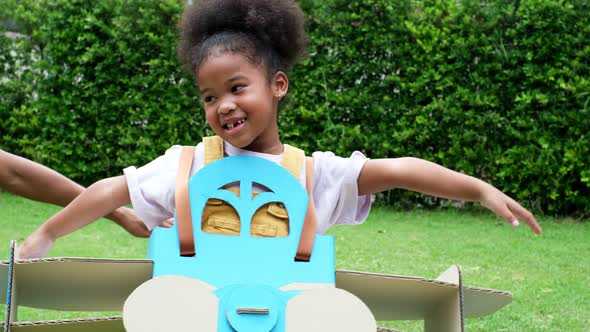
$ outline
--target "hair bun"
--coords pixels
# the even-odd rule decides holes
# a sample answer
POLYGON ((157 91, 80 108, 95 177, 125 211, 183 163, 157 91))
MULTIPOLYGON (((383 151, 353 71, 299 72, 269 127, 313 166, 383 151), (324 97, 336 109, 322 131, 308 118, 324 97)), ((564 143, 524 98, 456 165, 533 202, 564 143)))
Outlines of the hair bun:
POLYGON ((307 37, 304 30, 304 16, 298 4, 293 0, 195 0, 194 4, 186 7, 180 25, 180 34, 179 55, 183 63, 194 70, 195 63, 193 58, 194 52, 208 38, 216 34, 224 32, 236 32, 245 33, 253 36, 259 41, 273 49, 281 59, 281 62, 289 68, 296 62, 306 55, 305 49, 307 42, 307 37))

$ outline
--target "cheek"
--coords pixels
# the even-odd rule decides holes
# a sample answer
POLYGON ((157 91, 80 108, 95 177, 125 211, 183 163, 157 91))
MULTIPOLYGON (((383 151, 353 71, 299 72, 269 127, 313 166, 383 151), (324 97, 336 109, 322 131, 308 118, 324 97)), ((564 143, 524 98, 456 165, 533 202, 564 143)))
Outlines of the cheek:
POLYGON ((213 125, 217 123, 217 118, 216 113, 213 109, 209 108, 205 108, 205 116, 206 120, 209 125, 213 125))
POLYGON ((267 91, 258 91, 258 93, 250 95, 248 98, 243 100, 243 104, 248 106, 251 109, 258 109, 262 108, 266 110, 274 108, 273 103, 273 95, 265 92, 267 91))

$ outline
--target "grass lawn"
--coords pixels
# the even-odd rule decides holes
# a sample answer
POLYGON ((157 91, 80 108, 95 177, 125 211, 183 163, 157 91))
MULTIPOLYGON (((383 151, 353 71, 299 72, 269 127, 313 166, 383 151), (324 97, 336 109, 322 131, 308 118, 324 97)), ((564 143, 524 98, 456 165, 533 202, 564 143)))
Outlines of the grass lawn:
MULTIPOLYGON (((364 225, 335 227, 329 232, 336 236, 337 268, 435 278, 453 264, 462 266, 465 284, 513 292, 513 303, 491 316, 466 320, 466 329, 470 331, 590 331, 590 222, 577 223, 567 219, 539 218, 545 234, 536 237, 526 226, 514 229, 489 213, 469 212, 463 210, 398 212, 376 207, 364 225)), ((59 240, 50 255, 57 256, 131 258, 145 258, 147 241, 126 235, 118 226, 107 220, 102 220, 82 230, 59 240)), ((41 223, 59 209, 55 207, 34 202, 0 192, 0 259, 7 259, 9 240, 15 239, 21 242, 41 223)), ((19 320, 64 319, 98 314, 65 313, 24 308, 19 311, 19 320)), ((379 322, 381 326, 392 327, 404 331, 422 331, 422 322, 379 322)), ((108 316, 114 313, 99 313, 108 316)))

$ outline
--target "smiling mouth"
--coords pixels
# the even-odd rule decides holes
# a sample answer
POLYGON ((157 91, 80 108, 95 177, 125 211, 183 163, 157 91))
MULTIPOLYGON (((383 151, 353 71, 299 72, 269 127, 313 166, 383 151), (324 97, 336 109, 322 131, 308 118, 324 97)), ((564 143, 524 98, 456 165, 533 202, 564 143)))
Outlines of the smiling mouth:
POLYGON ((233 133, 237 132, 245 123, 247 119, 245 118, 243 119, 242 119, 223 125, 223 128, 229 132, 230 134, 233 133))
POLYGON ((225 130, 226 129, 231 130, 235 128, 236 127, 240 126, 245 123, 246 119, 241 119, 235 122, 226 124, 223 126, 225 130))

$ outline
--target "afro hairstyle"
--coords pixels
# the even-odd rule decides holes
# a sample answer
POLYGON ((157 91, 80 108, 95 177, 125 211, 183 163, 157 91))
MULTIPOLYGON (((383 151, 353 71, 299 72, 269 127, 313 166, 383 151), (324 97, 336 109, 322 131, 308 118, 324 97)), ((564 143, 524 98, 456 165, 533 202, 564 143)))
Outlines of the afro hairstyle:
POLYGON ((185 8, 179 27, 180 32, 178 50, 178 56, 185 69, 194 75, 200 66, 209 56, 222 54, 227 52, 242 55, 251 62, 264 65, 269 78, 278 71, 288 72, 295 63, 306 56, 306 46, 308 41, 304 28, 305 21, 303 13, 297 3, 293 0, 195 0, 195 3, 185 8))

